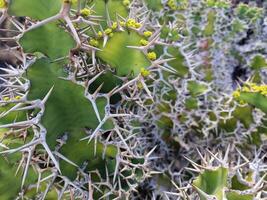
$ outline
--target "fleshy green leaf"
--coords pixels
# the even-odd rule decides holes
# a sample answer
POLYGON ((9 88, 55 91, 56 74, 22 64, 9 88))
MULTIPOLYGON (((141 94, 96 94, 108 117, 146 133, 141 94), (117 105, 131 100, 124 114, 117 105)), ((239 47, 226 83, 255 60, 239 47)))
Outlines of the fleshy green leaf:
POLYGON ((141 69, 150 66, 150 63, 144 54, 140 51, 135 49, 129 48, 126 46, 140 46, 140 41, 142 37, 136 33, 132 31, 128 32, 124 31, 126 32, 120 32, 114 33, 114 36, 110 38, 106 45, 102 50, 97 52, 97 56, 100 58, 112 67, 117 69, 116 70, 117 74, 120 76, 124 76, 129 74, 132 73, 135 75, 139 73, 141 69))
POLYGON ((49 58, 54 59, 62 57, 67 56, 71 48, 75 47, 75 43, 72 37, 56 24, 56 22, 53 22, 40 27, 29 31, 28 33, 27 31, 19 41, 23 48, 26 53, 31 53, 40 52, 48 56, 49 58))
POLYGON ((250 128, 248 127, 254 122, 252 114, 252 108, 249 106, 245 106, 247 107, 238 107, 234 110, 233 115, 235 118, 240 120, 240 122, 242 122, 246 128, 250 128))
POLYGON ((267 67, 267 63, 265 57, 261 55, 256 55, 252 60, 250 65, 251 65, 252 68, 258 70, 256 69, 260 69, 266 67, 267 67))
POLYGON ((161 0, 145 0, 145 1, 147 4, 148 8, 154 11, 159 11, 163 8, 161 0))
MULTIPOLYGON (((89 100, 85 98, 84 93, 84 88, 69 81, 61 79, 60 76, 62 76, 63 67, 58 64, 52 63, 45 59, 39 60, 30 67, 27 74, 29 79, 31 83, 31 88, 28 97, 30 100, 39 99, 43 99, 50 89, 50 88, 54 87, 52 92, 48 100, 45 105, 45 112, 42 118, 41 122, 46 128, 48 133, 47 138, 48 142, 50 146, 54 146, 56 142, 57 137, 65 132, 69 132, 79 130, 81 130, 85 127, 94 128, 98 125, 98 121, 95 113, 91 104, 89 100)), ((98 103, 102 105, 100 109, 103 112, 105 105, 103 101, 98 103)))
MULTIPOLYGON (((70 159, 76 164, 81 165, 84 161, 93 159, 95 157, 94 150, 94 142, 87 144, 87 141, 80 141, 80 139, 86 136, 84 129, 87 128, 94 129, 99 123, 95 112, 91 103, 84 95, 84 88, 69 81, 62 79, 58 76, 62 76, 62 66, 55 63, 51 64, 47 59, 40 59, 28 69, 28 77, 31 82, 31 89, 28 98, 31 99, 43 99, 52 86, 54 88, 48 100, 45 105, 45 112, 42 118, 41 122, 47 130, 47 134, 46 141, 53 150, 57 139, 66 134, 68 138, 65 145, 64 144, 60 152, 66 157, 70 159)), ((77 170, 64 161, 60 161, 64 164, 61 165, 63 173, 70 178, 74 178, 77 170)), ((104 113, 104 108, 107 102, 103 98, 97 99, 96 103, 102 118, 104 113)), ((115 146, 108 145, 105 153, 106 157, 115 157, 117 150, 115 146)), ((102 155, 104 147, 101 143, 97 143, 97 152, 96 156, 102 158, 102 155)))
POLYGON ((8 163, 1 155, 0 158, 0 199, 7 199, 5 200, 11 199, 15 199, 15 198, 20 190, 20 179, 18 176, 14 176, 15 170, 16 170, 12 164, 8 163))
POLYGON ((189 81, 188 84, 188 89, 191 95, 193 96, 197 96, 202 94, 205 93, 206 89, 207 91, 207 86, 203 84, 200 84, 195 81, 189 81))
POLYGON ((107 20, 108 18, 113 21, 117 21, 117 16, 119 15, 125 18, 128 16, 128 12, 126 7, 123 5, 122 0, 107 0, 109 1, 103 0, 94 0, 89 3, 89 6, 93 6, 93 10, 95 11, 95 15, 98 15, 104 17, 103 22, 100 22, 104 29, 107 27, 107 20))
POLYGON ((34 19, 41 20, 52 16, 56 14, 60 11, 61 5, 61 0, 11 0, 11 2, 8 10, 10 15, 19 16, 26 16, 34 19))
POLYGON ((230 192, 226 194, 227 200, 252 200, 254 199, 253 195, 241 195, 235 192, 230 192))
POLYGON ((264 112, 267 113, 267 97, 266 97, 263 95, 259 93, 248 93, 242 92, 239 98, 244 101, 260 109, 264 112))
POLYGON ((207 20, 207 24, 204 30, 204 33, 202 33, 206 36, 212 36, 213 32, 214 33, 216 18, 216 13, 215 11, 211 11, 208 13, 207 20))
MULTIPOLYGON (((193 181, 193 185, 200 189, 207 194, 216 196, 218 200, 223 200, 223 190, 227 183, 228 169, 221 167, 218 168, 214 170, 206 170, 198 176, 194 182, 193 181)), ((205 197, 203 197, 200 193, 201 200, 206 200, 205 197)))
POLYGON ((168 49, 168 53, 170 53, 175 60, 169 61, 168 64, 173 68, 177 70, 178 75, 183 77, 184 76, 188 73, 188 68, 185 63, 185 57, 183 56, 178 48, 169 47, 168 49))

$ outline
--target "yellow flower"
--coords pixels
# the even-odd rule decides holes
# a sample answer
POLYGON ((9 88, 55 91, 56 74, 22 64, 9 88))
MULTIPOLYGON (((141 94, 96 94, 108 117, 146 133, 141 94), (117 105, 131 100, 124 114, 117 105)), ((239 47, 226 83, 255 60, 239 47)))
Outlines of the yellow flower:
POLYGON ((143 39, 141 39, 140 42, 141 45, 144 46, 148 45, 149 42, 147 40, 143 39))
POLYGON ((267 85, 258 85, 254 83, 245 83, 245 84, 241 89, 242 92, 250 92, 259 93, 263 95, 267 96, 267 85))
POLYGON ((118 22, 113 22, 112 26, 110 27, 114 30, 117 29, 118 24, 116 23, 118 22))
POLYGON ((108 28, 104 31, 106 35, 108 35, 112 33, 112 29, 110 28, 108 28))
POLYGON ((123 0, 123 5, 125 6, 129 6, 130 4, 130 0, 123 0))
POLYGON ((237 90, 232 93, 232 94, 235 99, 239 98, 240 96, 240 91, 237 90))
POLYGON ((0 8, 6 8, 7 4, 5 0, 0 0, 0 8))
POLYGON ((16 96, 15 98, 16 100, 20 100, 21 98, 21 96, 16 96))
POLYGON ((143 77, 146 77, 150 75, 150 72, 144 68, 141 68, 140 72, 143 77))
POLYGON ((139 81, 137 84, 138 89, 143 89, 143 86, 141 82, 139 81))
POLYGON ((120 21, 119 24, 120 22, 120 26, 124 27, 126 24, 124 21, 120 21))
POLYGON ((257 85, 253 85, 255 86, 251 86, 253 92, 260 92, 262 89, 262 87, 257 85))
POLYGON ((86 8, 85 8, 80 11, 80 12, 82 16, 87 17, 91 15, 92 13, 92 11, 90 9, 86 8))
POLYGON ((253 87, 258 86, 254 83, 249 83, 247 84, 251 87, 253 87))
POLYGON ((99 35, 97 36, 101 38, 102 36, 103 38, 103 33, 100 31, 99 30, 97 35, 99 35))
POLYGON ((152 34, 152 32, 150 31, 145 31, 144 34, 145 37, 150 37, 152 34))
POLYGON ((152 60, 156 60, 157 56, 155 52, 149 52, 147 55, 147 57, 148 59, 154 61, 152 60))
POLYGON ((250 88, 249 88, 245 86, 245 87, 242 88, 242 91, 245 92, 250 92, 250 88))
POLYGON ((126 23, 127 27, 136 28, 136 21, 133 19, 128 19, 126 23))
POLYGON ((168 0, 167 4, 172 10, 176 10, 177 6, 176 8, 176 4, 175 0, 168 0))
POLYGON ((94 39, 90 39, 89 43, 91 46, 98 47, 99 46, 99 42, 98 41, 94 39))
POLYGON ((11 99, 8 97, 4 97, 3 100, 5 101, 9 101, 11 99))
POLYGON ((136 22, 135 24, 135 28, 140 28, 141 27, 141 23, 136 22))

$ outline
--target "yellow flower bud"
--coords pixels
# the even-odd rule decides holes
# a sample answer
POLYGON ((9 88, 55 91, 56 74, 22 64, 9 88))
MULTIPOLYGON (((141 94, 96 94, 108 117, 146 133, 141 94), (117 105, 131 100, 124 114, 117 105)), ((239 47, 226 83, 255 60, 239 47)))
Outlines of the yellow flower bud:
POLYGON ((146 77, 150 75, 150 72, 144 68, 141 68, 140 72, 143 77, 146 77))
POLYGON ((232 95, 235 99, 239 98, 240 96, 240 91, 237 90, 233 92, 232 95))
POLYGON ((4 97, 3 100, 5 101, 9 101, 11 99, 8 97, 4 97))
POLYGON ((123 21, 120 21, 119 23, 121 27, 123 27, 127 24, 123 21))
POLYGON ((91 46, 98 47, 99 46, 99 42, 98 41, 94 39, 90 39, 89 43, 91 46))
POLYGON ((7 4, 5 0, 0 0, 0 10, 2 8, 6 8, 7 6, 7 4))
POLYGON ((80 11, 80 12, 82 16, 87 17, 91 15, 92 13, 92 11, 90 9, 86 8, 85 8, 80 11))
POLYGON ((150 31, 145 31, 144 34, 145 37, 150 37, 152 34, 152 32, 150 31))
POLYGON ((137 84, 138 89, 141 89, 139 90, 143 89, 143 86, 141 82, 139 81, 137 84))
POLYGON ((242 91, 245 92, 250 92, 250 89, 249 88, 245 86, 245 87, 242 88, 242 91))
POLYGON ((154 61, 152 60, 156 60, 157 56, 155 52, 149 52, 147 55, 147 57, 148 59, 154 61))
POLYGON ((113 22, 112 26, 110 27, 114 30, 117 29, 118 24, 116 23, 118 22, 113 22))
POLYGON ((107 36, 108 35, 112 33, 112 29, 111 28, 107 28, 104 32, 107 36))
POLYGON ((99 30, 97 35, 99 35, 97 36, 101 38, 102 36, 103 38, 103 33, 100 31, 99 30))
POLYGON ((123 0, 123 5, 125 6, 129 6, 130 4, 130 0, 123 0))
POLYGON ((149 42, 147 40, 143 39, 141 39, 140 42, 141 45, 144 46, 148 45, 149 42))
POLYGON ((170 7, 172 10, 176 10, 177 6, 175 1, 173 0, 168 0, 167 4, 169 8, 170 7))
POLYGON ((133 19, 128 19, 126 23, 127 27, 134 28, 136 28, 136 21, 133 19))
POLYGON ((136 22, 135 24, 135 28, 140 28, 141 27, 141 23, 136 22))

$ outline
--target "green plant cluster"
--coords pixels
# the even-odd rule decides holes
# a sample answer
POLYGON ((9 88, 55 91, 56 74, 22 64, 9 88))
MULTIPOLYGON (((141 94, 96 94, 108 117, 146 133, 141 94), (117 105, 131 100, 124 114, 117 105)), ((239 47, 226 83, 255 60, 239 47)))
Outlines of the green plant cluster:
POLYGON ((267 51, 265 46, 267 33, 266 13, 264 9, 252 2, 235 4, 230 1, 212 0, 13 0, 0 0, 0 51, 8 51, 13 55, 12 60, 1 57, 0 78, 0 199, 154 199, 246 200, 266 200, 266 146, 267 122, 265 116, 267 112, 266 61, 267 51))

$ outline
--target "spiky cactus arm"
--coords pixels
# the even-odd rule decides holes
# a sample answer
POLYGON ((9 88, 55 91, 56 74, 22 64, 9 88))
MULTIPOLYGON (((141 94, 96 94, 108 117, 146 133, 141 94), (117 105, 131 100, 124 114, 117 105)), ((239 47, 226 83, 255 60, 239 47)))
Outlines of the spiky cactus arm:
MULTIPOLYGON (((177 55, 176 60, 165 63, 164 67, 171 63, 176 66, 179 76, 160 71, 154 71, 156 80, 150 82, 149 87, 153 93, 153 102, 147 100, 140 100, 145 107, 139 109, 139 115, 146 116, 140 119, 143 124, 144 135, 149 137, 144 144, 150 149, 157 145, 154 156, 159 158, 154 160, 153 168, 166 173, 173 179, 186 185, 187 181, 180 175, 189 176, 183 167, 187 165, 178 154, 194 156, 195 152, 190 150, 194 146, 215 148, 219 146, 225 146, 233 142, 241 146, 251 146, 246 143, 260 145, 265 143, 264 128, 264 113, 250 105, 240 105, 230 96, 237 86, 243 82, 247 77, 260 72, 252 69, 241 73, 233 65, 249 66, 250 59, 242 59, 254 54, 253 52, 244 54, 238 43, 241 33, 241 38, 247 38, 247 31, 251 28, 257 32, 261 32, 260 24, 263 17, 261 8, 251 6, 251 8, 245 7, 245 16, 241 17, 239 12, 243 5, 242 4, 232 10, 230 2, 216 1, 208 1, 215 3, 209 4, 204 1, 190 1, 188 10, 176 12, 176 16, 183 14, 188 17, 183 21, 183 17, 177 17, 168 22, 166 30, 162 30, 163 40, 171 43, 166 36, 173 36, 175 31, 169 31, 181 24, 187 24, 179 29, 184 30, 179 33, 180 39, 168 46, 163 47, 166 56, 177 55), (251 10, 255 11, 253 17, 248 19, 247 15, 251 10), (241 24, 232 24, 234 19, 241 24), (183 71, 182 65, 185 65, 185 71, 183 71)), ((170 10, 166 7, 165 13, 170 19, 177 8, 170 10)), ((160 191, 157 187, 153 194, 161 196, 160 191)), ((259 65, 264 66, 264 58, 260 58, 259 65)), ((165 181, 158 179, 158 184, 165 181)), ((257 101, 255 97, 253 105, 257 101)), ((261 34, 252 35, 256 37, 261 34)))
MULTIPOLYGON (((1 155, 12 154, 16 152, 28 152, 26 159, 22 159, 21 164, 24 168, 22 180, 22 187, 24 186, 31 168, 37 168, 38 176, 37 185, 40 185, 43 171, 51 172, 46 178, 48 185, 45 191, 41 191, 42 198, 46 198, 49 191, 58 185, 58 199, 67 193, 72 196, 73 189, 77 198, 89 198, 126 197, 136 185, 136 181, 147 175, 143 171, 146 164, 146 157, 135 155, 131 147, 135 142, 133 138, 125 139, 131 131, 118 126, 116 120, 122 117, 128 117, 133 115, 110 110, 110 97, 133 84, 143 78, 140 74, 140 69, 151 65, 146 50, 135 50, 130 48, 126 54, 132 58, 124 62, 114 62, 114 58, 106 55, 110 52, 109 42, 120 46, 125 49, 127 45, 139 46, 142 31, 138 32, 141 24, 132 19, 121 19, 125 24, 124 28, 131 32, 137 39, 132 44, 127 35, 117 31, 118 27, 110 26, 109 6, 120 5, 127 15, 127 10, 121 2, 115 1, 102 2, 100 8, 104 9, 104 13, 108 22, 107 27, 99 41, 103 47, 103 53, 98 54, 96 38, 98 34, 91 36, 91 30, 85 33, 79 31, 79 25, 91 25, 98 26, 98 16, 91 16, 89 10, 69 1, 45 2, 49 12, 43 12, 41 2, 32 2, 29 8, 22 10, 21 1, 13 1, 8 4, 8 14, 4 16, 7 20, 11 20, 10 14, 30 16, 23 25, 17 22, 16 26, 22 33, 16 39, 24 50, 21 60, 21 67, 17 69, 10 66, 3 76, 7 84, 2 94, 1 130, 10 134, 4 137, 0 147, 9 149, 1 151, 1 155), (96 56, 104 61, 117 70, 117 75, 122 76, 131 74, 137 77, 119 88, 112 88, 106 93, 100 93, 101 85, 91 95, 89 92, 91 84, 96 81, 101 74, 95 75, 104 69, 98 67, 102 64, 96 60, 96 56), (10 141, 22 132, 21 131, 25 131, 26 144, 20 145, 10 141), (79 15, 74 15, 70 10, 72 6, 79 15), (100 136, 108 129, 107 138, 100 136), (46 164, 41 163, 36 156, 41 158, 46 164), (123 39, 123 43, 118 43, 117 38, 123 39), (88 58, 92 60, 91 64, 87 63, 88 58), (130 68, 122 69, 129 64, 130 68), (17 88, 10 92, 9 88, 17 88), (75 28, 74 23, 79 23, 75 28), (33 55, 34 59, 28 60, 33 55), (24 82, 18 80, 23 78, 24 82), (84 186, 89 184, 89 188, 84 186)), ((112 55, 118 58, 123 55, 120 49, 112 55)), ((23 195, 27 196, 31 187, 26 187, 23 195)), ((88 7, 92 5, 90 4, 82 6, 88 7)), ((151 57, 151 62, 155 57, 151 57)))
POLYGON ((264 190, 265 184, 266 170, 264 170, 264 164, 260 158, 263 152, 261 150, 250 157, 251 161, 249 164, 249 159, 240 152, 236 150, 239 154, 236 162, 231 163, 228 159, 233 156, 227 154, 232 151, 230 146, 227 150, 224 156, 219 155, 215 155, 211 152, 207 153, 211 155, 199 156, 204 158, 202 165, 198 165, 191 161, 192 164, 195 170, 201 173, 193 182, 193 186, 199 194, 202 199, 208 199, 213 197, 217 197, 214 199, 226 199, 230 200, 235 199, 259 199, 264 198, 264 190), (215 166, 214 163, 218 163, 218 166, 215 166), (213 158, 208 158, 210 156, 213 158))

